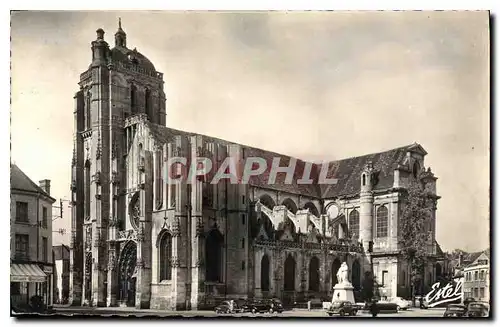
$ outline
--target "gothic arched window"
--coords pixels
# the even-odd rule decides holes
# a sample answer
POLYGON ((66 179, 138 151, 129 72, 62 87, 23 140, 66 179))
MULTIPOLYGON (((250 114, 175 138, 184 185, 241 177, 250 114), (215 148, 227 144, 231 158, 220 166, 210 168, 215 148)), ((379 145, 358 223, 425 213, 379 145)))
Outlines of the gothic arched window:
POLYGON ((131 110, 132 114, 138 113, 137 112, 137 89, 135 85, 133 83, 130 88, 130 96, 131 110))
POLYGON ((359 214, 357 210, 355 208, 349 215, 349 222, 348 220, 349 225, 349 229, 353 238, 356 239, 358 239, 359 235, 359 227, 360 229, 359 222, 359 214))
POLYGON ((90 91, 88 91, 86 95, 85 112, 84 111, 85 117, 85 129, 90 129, 91 127, 91 97, 92 95, 90 91))
POLYGON ((319 259, 315 256, 311 258, 309 266, 309 290, 312 291, 319 291, 320 279, 320 273, 319 268, 320 270, 320 264, 319 259))
POLYGON ((222 282, 222 253, 223 237, 218 230, 211 230, 206 239, 205 249, 206 253, 205 261, 206 263, 206 281, 213 282, 222 282))
POLYGON ((90 167, 91 169, 91 164, 89 160, 87 160, 85 164, 84 177, 84 213, 85 219, 90 216, 90 210, 91 206, 90 199, 90 194, 91 188, 90 190, 91 178, 91 172, 90 167))
POLYGON ((145 92, 145 108, 146 114, 147 114, 149 119, 152 120, 152 106, 151 91, 148 89, 146 89, 145 92))
POLYGON ((387 237, 388 235, 388 210, 386 206, 382 206, 377 209, 376 222, 376 237, 387 237))
POLYGON ((160 281, 167 280, 172 280, 172 267, 171 263, 172 259, 172 238, 171 233, 165 232, 162 237, 159 246, 159 254, 160 276, 160 281))
POLYGON ((270 285, 270 263, 269 258, 266 253, 262 258, 261 263, 261 290, 264 291, 269 291, 270 285))

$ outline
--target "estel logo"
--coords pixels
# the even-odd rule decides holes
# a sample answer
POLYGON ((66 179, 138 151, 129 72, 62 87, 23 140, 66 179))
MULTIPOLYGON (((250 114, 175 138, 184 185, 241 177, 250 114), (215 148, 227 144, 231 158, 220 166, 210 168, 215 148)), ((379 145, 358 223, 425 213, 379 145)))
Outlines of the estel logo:
POLYGON ((425 297, 429 307, 434 307, 441 304, 446 303, 453 302, 461 299, 463 295, 463 279, 456 279, 455 280, 447 283, 446 286, 442 287, 440 282, 435 283, 432 287, 432 289, 425 297))

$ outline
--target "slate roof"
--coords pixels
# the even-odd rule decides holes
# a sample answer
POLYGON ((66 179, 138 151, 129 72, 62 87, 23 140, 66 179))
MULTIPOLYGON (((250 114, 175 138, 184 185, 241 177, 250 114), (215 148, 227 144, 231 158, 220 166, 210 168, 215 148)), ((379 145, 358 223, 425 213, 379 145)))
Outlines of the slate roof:
MULTIPOLYGON (((419 145, 415 143, 382 152, 328 162, 329 168, 326 178, 337 178, 337 184, 318 184, 321 165, 297 159, 295 175, 291 184, 285 184, 285 174, 277 174, 275 184, 268 184, 269 172, 274 157, 280 157, 280 167, 287 166, 292 157, 285 155, 241 144, 245 158, 252 157, 260 157, 266 160, 268 169, 263 173, 248 180, 250 185, 319 198, 332 198, 340 196, 355 195, 359 193, 361 172, 367 163, 371 161, 377 174, 377 183, 373 190, 380 190, 391 188, 393 184, 393 172, 398 164, 402 164, 408 150, 419 145), (315 182, 311 184, 298 184, 297 180, 302 178, 306 162, 312 165, 310 178, 315 182)), ((147 122, 151 132, 156 139, 163 143, 172 142, 176 135, 190 136, 201 135, 207 142, 215 142, 225 145, 236 143, 204 135, 182 131, 147 122)))
POLYGON ((17 165, 11 163, 11 190, 18 190, 36 193, 43 195, 55 201, 55 199, 48 194, 28 177, 17 165))

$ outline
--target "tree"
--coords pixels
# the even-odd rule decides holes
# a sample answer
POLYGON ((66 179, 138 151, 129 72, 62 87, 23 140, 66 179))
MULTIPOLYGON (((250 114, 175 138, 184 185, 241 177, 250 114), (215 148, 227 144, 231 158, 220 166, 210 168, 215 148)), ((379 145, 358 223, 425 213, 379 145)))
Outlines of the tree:
POLYGON ((424 186, 420 180, 411 179, 405 193, 403 202, 404 204, 400 222, 400 243, 401 253, 403 257, 409 264, 409 271, 411 290, 411 297, 414 302, 415 286, 422 279, 424 266, 428 253, 430 237, 430 233, 428 228, 432 210, 432 200, 428 195, 425 190, 424 186))

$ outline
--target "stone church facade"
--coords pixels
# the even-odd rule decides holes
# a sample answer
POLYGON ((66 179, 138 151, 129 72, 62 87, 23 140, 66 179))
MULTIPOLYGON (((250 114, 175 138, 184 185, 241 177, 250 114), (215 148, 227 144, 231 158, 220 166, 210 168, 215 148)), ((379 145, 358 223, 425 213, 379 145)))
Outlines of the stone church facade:
MULTIPOLYGON (((429 191, 435 195, 436 178, 429 169, 424 169, 425 151, 418 143, 379 153, 330 162, 327 175, 338 180, 335 185, 318 184, 318 165, 310 163, 312 184, 298 183, 308 163, 298 160, 292 183, 285 183, 285 174, 277 174, 275 183, 267 184, 268 172, 250 179, 248 183, 233 184, 226 178, 213 185, 209 176, 195 176, 191 183, 180 177, 167 184, 167 170, 177 177, 182 175, 183 166, 167 167, 167 159, 174 157, 184 157, 191 161, 201 157, 210 158, 217 169, 228 156, 241 162, 250 157, 264 158, 271 165, 273 158, 280 157, 280 166, 288 166, 293 158, 211 137, 165 127, 165 99, 163 76, 143 54, 127 47, 127 37, 120 24, 113 49, 104 39, 104 30, 98 29, 96 40, 92 42, 92 62, 80 76, 79 91, 75 93, 74 128, 74 144, 72 171, 71 299, 72 305, 115 306, 177 310, 210 308, 221 299, 278 297, 288 302, 311 298, 331 298, 341 262, 347 262, 353 287, 359 292, 365 272, 373 270, 384 296, 392 297, 404 293, 409 287, 408 269, 398 250, 398 222, 402 210, 401 193, 406 181, 417 176, 425 180, 429 191), (369 243, 373 241, 373 253, 368 253, 369 243)), ((429 248, 430 259, 435 249, 435 213, 428 225, 433 241, 429 248)), ((424 277, 429 282, 434 279, 434 262, 430 260, 424 277)))

